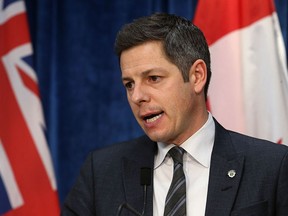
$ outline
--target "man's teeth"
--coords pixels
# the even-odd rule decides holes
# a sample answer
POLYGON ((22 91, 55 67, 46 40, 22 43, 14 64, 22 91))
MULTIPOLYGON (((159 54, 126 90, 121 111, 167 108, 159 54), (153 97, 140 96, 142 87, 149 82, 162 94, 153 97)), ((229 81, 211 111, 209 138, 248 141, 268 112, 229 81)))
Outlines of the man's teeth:
POLYGON ((157 115, 151 118, 146 119, 146 122, 149 123, 153 122, 160 118, 162 115, 163 114, 158 114, 160 115, 157 115))

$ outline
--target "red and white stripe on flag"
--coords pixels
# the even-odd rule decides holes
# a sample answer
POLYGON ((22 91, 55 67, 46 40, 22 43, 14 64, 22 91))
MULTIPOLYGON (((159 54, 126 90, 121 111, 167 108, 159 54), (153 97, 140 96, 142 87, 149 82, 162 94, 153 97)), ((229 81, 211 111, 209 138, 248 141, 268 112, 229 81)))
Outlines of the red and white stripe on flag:
POLYGON ((211 54, 211 64, 212 72, 211 85, 209 90, 208 99, 209 106, 212 113, 225 127, 243 133, 275 142, 288 144, 288 77, 285 48, 273 0, 223 0, 211 1, 199 0, 194 20, 192 21, 205 33, 211 54))
POLYGON ((32 57, 32 49, 29 35, 24 2, 12 0, 7 1, 1 0, 0 5, 0 112, 0 215, 11 216, 35 215, 48 216, 59 215, 59 204, 55 178, 50 154, 44 133, 45 126, 39 94, 36 74, 32 67, 31 61, 32 57))

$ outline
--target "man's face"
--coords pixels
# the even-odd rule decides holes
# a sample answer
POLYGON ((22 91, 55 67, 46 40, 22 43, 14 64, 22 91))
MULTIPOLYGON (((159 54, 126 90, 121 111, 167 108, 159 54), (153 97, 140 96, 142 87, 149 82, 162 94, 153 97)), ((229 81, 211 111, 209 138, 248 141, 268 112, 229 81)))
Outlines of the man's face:
POLYGON ((192 74, 189 82, 184 82, 179 68, 168 60, 163 51, 162 44, 157 41, 152 41, 131 48, 121 53, 120 63, 122 74, 122 80, 127 92, 127 98, 136 119, 144 131, 153 140, 168 143, 181 144, 196 131, 199 127, 200 122, 197 116, 199 112, 197 98, 195 91, 194 78, 192 74))

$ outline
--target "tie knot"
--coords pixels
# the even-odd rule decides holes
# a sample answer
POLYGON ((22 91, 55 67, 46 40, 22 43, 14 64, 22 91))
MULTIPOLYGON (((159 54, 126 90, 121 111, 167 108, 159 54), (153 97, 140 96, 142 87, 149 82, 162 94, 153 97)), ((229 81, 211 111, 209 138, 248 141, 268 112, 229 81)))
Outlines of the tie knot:
POLYGON ((172 148, 171 148, 168 153, 169 153, 169 154, 173 159, 175 164, 176 161, 177 162, 183 164, 183 157, 185 150, 183 148, 176 146, 172 148))

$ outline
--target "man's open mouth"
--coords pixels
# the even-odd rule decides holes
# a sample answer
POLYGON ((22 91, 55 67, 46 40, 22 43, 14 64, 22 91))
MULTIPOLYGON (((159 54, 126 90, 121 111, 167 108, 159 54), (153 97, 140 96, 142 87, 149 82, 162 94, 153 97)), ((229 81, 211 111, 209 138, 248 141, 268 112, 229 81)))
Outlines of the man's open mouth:
POLYGON ((161 117, 163 113, 162 111, 161 113, 149 115, 149 116, 144 117, 144 120, 148 123, 154 122, 155 121, 161 117))

